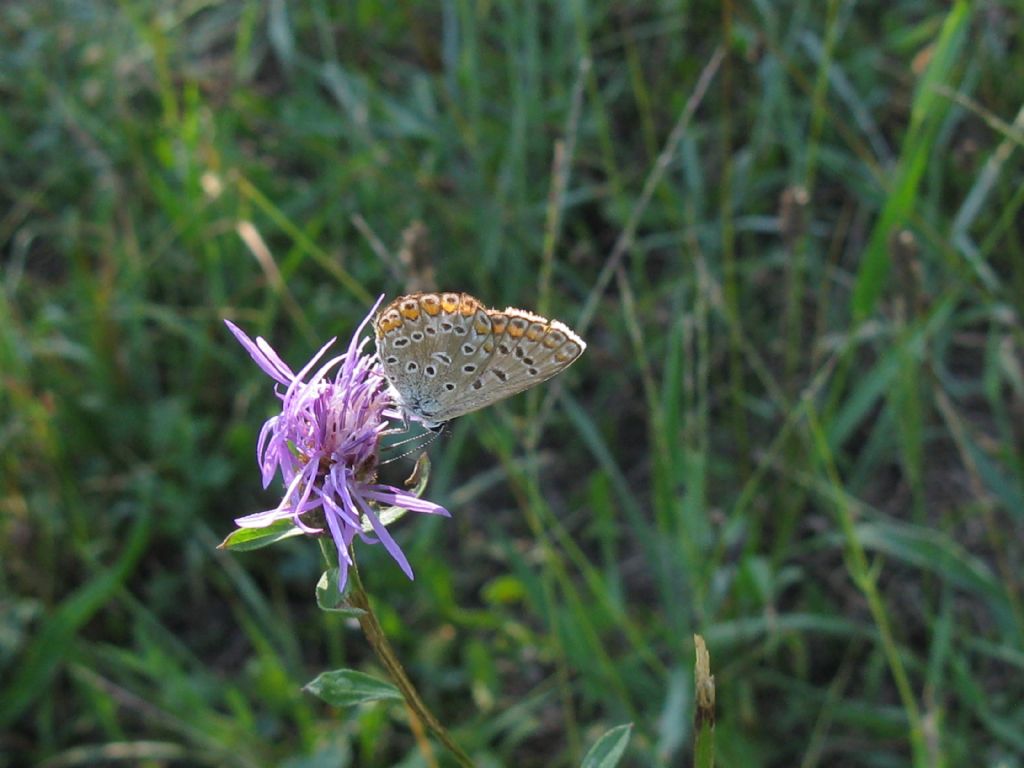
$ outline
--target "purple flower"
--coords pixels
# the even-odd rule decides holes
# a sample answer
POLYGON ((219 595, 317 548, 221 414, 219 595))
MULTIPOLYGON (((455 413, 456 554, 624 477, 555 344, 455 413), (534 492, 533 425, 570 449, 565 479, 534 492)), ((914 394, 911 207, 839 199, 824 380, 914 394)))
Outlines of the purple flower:
POLYGON ((391 397, 376 355, 362 352, 369 338, 358 339, 380 303, 380 298, 351 339, 347 351, 324 362, 313 374, 309 373, 336 339, 330 339, 296 375, 261 336, 254 341, 230 321, 224 322, 262 370, 284 388, 274 387, 283 404, 281 413, 267 420, 258 437, 257 456, 265 489, 279 470, 287 490, 278 506, 273 509, 239 518, 234 522, 242 528, 263 528, 282 520, 290 520, 306 534, 325 535, 325 526, 337 546, 339 565, 339 588, 344 589, 351 560, 350 547, 356 535, 371 543, 380 541, 410 579, 414 576, 407 559, 378 516, 380 505, 390 505, 412 511, 450 516, 446 509, 395 487, 376 483, 379 437, 399 413, 391 397), (377 538, 364 533, 364 519, 377 538))

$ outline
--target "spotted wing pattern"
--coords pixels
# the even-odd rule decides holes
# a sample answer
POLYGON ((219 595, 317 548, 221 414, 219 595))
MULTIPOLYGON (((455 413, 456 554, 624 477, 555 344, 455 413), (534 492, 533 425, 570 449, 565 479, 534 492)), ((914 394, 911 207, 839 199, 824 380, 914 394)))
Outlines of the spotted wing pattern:
POLYGON ((408 415, 428 425, 435 425, 481 408, 538 384, 565 369, 582 354, 587 344, 565 325, 513 307, 502 311, 488 310, 476 298, 464 293, 422 293, 399 297, 381 311, 375 321, 378 352, 386 375, 408 415))
POLYGON ((490 344, 492 323, 484 307, 469 294, 449 293, 424 293, 400 297, 383 309, 375 321, 378 351, 386 375, 408 413, 426 423, 435 424, 451 419, 448 413, 459 394, 487 363, 494 349, 490 344))
POLYGON ((502 311, 490 311, 495 349, 489 365, 482 375, 470 385, 470 398, 475 394, 484 396, 487 401, 466 410, 472 410, 523 391, 554 376, 566 368, 581 355, 586 345, 572 330, 557 320, 551 321, 529 312, 509 307, 502 311))

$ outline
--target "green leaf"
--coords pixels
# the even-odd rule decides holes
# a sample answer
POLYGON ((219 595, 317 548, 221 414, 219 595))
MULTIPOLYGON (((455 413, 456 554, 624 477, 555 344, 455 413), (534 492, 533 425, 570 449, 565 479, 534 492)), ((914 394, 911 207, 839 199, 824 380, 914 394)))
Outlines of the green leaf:
POLYGON ((622 758, 629 741, 633 725, 629 723, 615 727, 606 732, 593 746, 588 752, 581 763, 581 768, 614 768, 622 758))
POLYGON ((306 691, 312 693, 327 703, 339 707, 350 706, 378 700, 402 700, 402 695, 394 685, 358 671, 347 669, 341 669, 322 673, 304 687, 306 691))
POLYGON ((338 583, 339 568, 331 568, 323 573, 316 587, 316 599, 318 607, 322 610, 341 614, 345 616, 357 617, 366 614, 364 610, 350 606, 344 594, 339 590, 338 583))
POLYGON ((302 530, 297 527, 289 520, 283 520, 274 523, 264 528, 239 528, 228 535, 218 547, 220 549, 229 549, 237 551, 246 551, 258 549, 291 537, 302 535, 302 530))
POLYGON ((522 602, 527 596, 525 587, 521 579, 512 574, 501 574, 483 586, 481 592, 485 602, 490 606, 508 605, 522 602))

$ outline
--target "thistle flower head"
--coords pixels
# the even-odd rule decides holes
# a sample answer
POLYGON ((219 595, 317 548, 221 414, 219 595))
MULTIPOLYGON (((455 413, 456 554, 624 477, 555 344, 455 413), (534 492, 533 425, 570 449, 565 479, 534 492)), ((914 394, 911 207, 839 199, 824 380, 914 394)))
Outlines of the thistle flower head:
POLYGON ((379 509, 386 505, 429 514, 450 515, 444 508, 396 487, 376 483, 380 436, 398 412, 375 354, 363 352, 368 340, 359 338, 380 303, 380 299, 355 332, 345 352, 319 363, 336 339, 329 340, 297 374, 293 371, 261 336, 253 340, 229 320, 224 322, 260 368, 278 384, 275 390, 282 403, 281 412, 266 421, 257 440, 257 457, 265 489, 279 471, 286 489, 281 502, 273 509, 235 519, 241 528, 263 528, 287 519, 307 535, 331 535, 339 553, 339 588, 344 589, 351 560, 351 544, 357 536, 369 542, 380 541, 410 579, 414 574, 403 552, 380 519, 379 509), (373 533, 373 537, 364 532, 364 519, 373 533))

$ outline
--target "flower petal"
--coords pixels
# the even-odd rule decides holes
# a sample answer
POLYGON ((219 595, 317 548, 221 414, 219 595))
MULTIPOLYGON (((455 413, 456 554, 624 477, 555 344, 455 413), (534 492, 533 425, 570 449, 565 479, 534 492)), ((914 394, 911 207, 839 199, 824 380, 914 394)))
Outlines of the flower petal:
POLYGON ((371 338, 365 333, 383 299, 381 295, 350 338, 344 352, 324 359, 335 339, 326 342, 296 375, 261 336, 253 340, 229 320, 224 322, 261 369, 275 381, 274 390, 281 403, 281 412, 264 422, 257 441, 257 461, 265 488, 279 472, 286 488, 277 508, 239 518, 236 522, 242 527, 261 528, 286 520, 307 534, 323 534, 327 528, 338 551, 339 585, 344 588, 352 561, 352 544, 357 536, 370 543, 382 543, 410 580, 414 575, 408 560, 380 517, 383 512, 393 518, 407 511, 450 516, 446 508, 396 487, 369 482, 375 475, 381 435, 392 428, 391 418, 403 418, 376 352, 366 352, 371 338), (312 527, 305 519, 310 512, 325 519, 322 527, 312 527))
POLYGON ((318 351, 303 367, 290 383, 289 388, 285 396, 285 400, 298 388, 302 388, 307 386, 303 384, 303 379, 310 369, 315 365, 328 349, 336 341, 336 337, 333 337, 323 345, 318 351))
POLYGON ((367 502, 353 489, 349 489, 352 498, 370 521, 374 531, 386 549, 410 580, 414 579, 413 571, 400 547, 380 521, 378 517, 367 502))
POLYGON ((291 384, 293 378, 292 372, 265 340, 260 337, 254 342, 237 326, 229 320, 225 319, 224 321, 228 328, 239 342, 243 346, 260 368, 272 378, 284 385, 291 384))
POLYGON ((381 485, 369 485, 364 487, 362 494, 365 498, 403 508, 415 512, 441 515, 449 518, 452 514, 443 507, 437 504, 413 495, 391 486, 381 485))
POLYGON ((278 521, 290 518, 290 511, 277 507, 273 509, 248 515, 235 519, 235 524, 243 528, 261 528, 266 527, 278 521))

